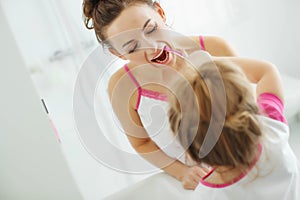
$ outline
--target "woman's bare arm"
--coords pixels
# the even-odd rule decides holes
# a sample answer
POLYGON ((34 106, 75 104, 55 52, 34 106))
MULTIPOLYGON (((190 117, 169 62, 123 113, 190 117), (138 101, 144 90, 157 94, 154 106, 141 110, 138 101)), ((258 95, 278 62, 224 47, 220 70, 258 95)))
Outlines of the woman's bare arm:
POLYGON ((124 88, 127 84, 125 82, 127 81, 122 81, 122 76, 116 75, 111 78, 109 85, 109 94, 113 109, 119 120, 133 148, 143 157, 148 161, 164 171, 170 175, 181 181, 185 189, 194 189, 198 184, 200 178, 205 175, 205 171, 199 167, 189 167, 177 160, 166 155, 151 139, 148 135, 141 122, 138 114, 130 100, 131 94, 133 94, 134 86, 130 87, 124 88))

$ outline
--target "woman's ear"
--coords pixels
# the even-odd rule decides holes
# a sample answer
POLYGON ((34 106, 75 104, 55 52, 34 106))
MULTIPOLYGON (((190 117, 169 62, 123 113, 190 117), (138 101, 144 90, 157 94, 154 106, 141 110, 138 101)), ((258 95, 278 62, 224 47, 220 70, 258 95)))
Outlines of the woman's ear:
POLYGON ((113 48, 109 48, 109 51, 114 55, 124 60, 127 60, 125 57, 113 48))
POLYGON ((166 21, 166 17, 165 13, 163 9, 158 2, 154 2, 153 6, 154 5, 156 9, 156 10, 158 13, 162 18, 165 23, 166 21))

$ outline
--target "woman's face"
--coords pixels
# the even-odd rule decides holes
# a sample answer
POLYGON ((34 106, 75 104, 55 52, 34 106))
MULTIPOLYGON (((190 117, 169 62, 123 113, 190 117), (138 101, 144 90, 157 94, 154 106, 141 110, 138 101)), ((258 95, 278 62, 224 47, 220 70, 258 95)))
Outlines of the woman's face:
POLYGON ((175 62, 175 56, 164 49, 168 49, 172 48, 171 43, 170 35, 165 24, 165 16, 163 11, 159 4, 155 4, 156 10, 145 4, 136 4, 125 9, 121 13, 106 29, 106 36, 109 43, 113 48, 109 50, 114 54, 123 59, 130 60, 132 64, 139 65, 149 63, 156 65, 165 65, 174 66, 175 62))

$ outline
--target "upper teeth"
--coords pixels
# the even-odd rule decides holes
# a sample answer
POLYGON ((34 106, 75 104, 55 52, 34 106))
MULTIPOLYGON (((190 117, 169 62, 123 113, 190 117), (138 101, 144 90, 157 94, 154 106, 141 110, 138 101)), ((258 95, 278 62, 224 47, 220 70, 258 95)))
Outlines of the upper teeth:
POLYGON ((155 55, 157 56, 153 58, 153 60, 159 58, 157 57, 161 57, 160 56, 163 52, 165 50, 161 49, 163 50, 157 55, 155 55))

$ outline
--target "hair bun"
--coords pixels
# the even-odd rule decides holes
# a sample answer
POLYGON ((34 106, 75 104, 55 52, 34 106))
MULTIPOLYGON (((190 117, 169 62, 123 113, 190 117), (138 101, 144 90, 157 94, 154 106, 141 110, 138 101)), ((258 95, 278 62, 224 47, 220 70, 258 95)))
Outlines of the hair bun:
POLYGON ((94 10, 98 5, 101 0, 84 0, 83 3, 83 12, 85 16, 85 17, 90 18, 92 18, 92 14, 94 10))
POLYGON ((90 24, 90 21, 93 17, 93 13, 95 9, 96 9, 98 5, 101 0, 84 0, 83 3, 83 11, 85 24, 88 29, 92 29, 94 28, 92 24, 90 24))
MULTIPOLYGON (((247 111, 242 111, 244 112, 238 112, 227 119, 225 123, 225 126, 235 131, 243 131, 247 130, 251 127, 255 126, 259 123, 255 115, 247 111)), ((254 132, 254 134, 261 135, 261 132, 254 132)))
POLYGON ((241 112, 238 112, 233 115, 232 115, 228 118, 227 119, 225 125, 226 126, 236 131, 242 131, 248 128, 249 122, 251 116, 249 112, 245 111, 241 112))

